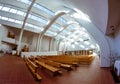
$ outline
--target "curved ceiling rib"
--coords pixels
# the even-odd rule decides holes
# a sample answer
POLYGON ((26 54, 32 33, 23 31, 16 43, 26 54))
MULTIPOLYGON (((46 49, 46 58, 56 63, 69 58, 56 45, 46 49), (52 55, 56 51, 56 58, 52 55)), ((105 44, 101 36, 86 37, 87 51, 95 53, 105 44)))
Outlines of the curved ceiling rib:
POLYGON ((43 31, 43 32, 40 33, 38 37, 38 39, 37 43, 38 41, 37 46, 37 51, 40 51, 41 43, 42 37, 45 33, 50 27, 57 19, 58 18, 63 15, 68 13, 69 12, 62 11, 58 13, 49 21, 49 22, 45 27, 43 31))
POLYGON ((30 5, 25 16, 21 30, 18 42, 17 51, 18 56, 19 55, 21 43, 22 38, 25 25, 26 22, 29 14, 32 8, 32 7, 36 0, 33 0, 30 5))
POLYGON ((58 18, 63 15, 68 13, 64 11, 62 11, 60 12, 53 17, 45 27, 42 33, 41 34, 41 35, 45 35, 44 34, 50 27, 57 19, 58 18))
POLYGON ((57 35, 53 36, 55 37, 58 36, 61 32, 69 26, 73 24, 79 24, 75 22, 70 22, 69 24, 69 21, 67 25, 66 23, 61 29, 62 30, 58 32, 57 35))

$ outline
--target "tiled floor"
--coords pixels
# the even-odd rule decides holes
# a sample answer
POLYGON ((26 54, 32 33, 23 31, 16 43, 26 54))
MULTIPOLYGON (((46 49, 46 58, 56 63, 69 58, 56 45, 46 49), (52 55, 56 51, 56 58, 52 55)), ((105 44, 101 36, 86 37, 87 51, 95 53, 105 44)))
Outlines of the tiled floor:
POLYGON ((92 64, 88 66, 86 65, 79 65, 79 67, 73 69, 75 70, 68 72, 62 69, 63 73, 63 75, 55 77, 51 76, 53 75, 46 72, 48 71, 40 70, 39 73, 42 77, 43 78, 42 81, 36 81, 32 76, 32 75, 29 70, 26 66, 24 61, 19 57, 9 55, 5 55, 5 56, 0 57, 0 84, 114 84, 113 78, 112 77, 108 68, 100 68, 99 65, 99 59, 97 56, 95 59, 92 63, 92 64))

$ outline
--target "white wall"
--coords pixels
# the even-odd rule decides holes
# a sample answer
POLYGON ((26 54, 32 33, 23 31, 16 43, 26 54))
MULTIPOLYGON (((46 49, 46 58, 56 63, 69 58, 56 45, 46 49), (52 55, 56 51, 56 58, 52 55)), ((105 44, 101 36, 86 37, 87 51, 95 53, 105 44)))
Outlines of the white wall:
POLYGON ((120 56, 120 31, 119 29, 116 33, 114 41, 114 45, 116 49, 115 50, 116 56, 120 56))
MULTIPOLYGON (((36 52, 36 46, 38 35, 38 34, 32 32, 24 31, 22 39, 22 41, 21 45, 20 50, 25 46, 23 45, 27 45, 29 47, 29 51, 32 52, 36 52)), ((1 49, 2 47, 5 51, 9 51, 10 50, 11 52, 12 47, 9 46, 11 45, 1 44, 2 37, 3 38, 7 38, 8 31, 13 32, 15 35, 15 40, 18 41, 19 40, 20 30, 20 29, 10 27, 6 26, 1 26, 0 29, 0 33, 1 31, 0 35, 1 39, 0 37, 1 41, 0 39, 0 45, 4 45, 2 46, 0 46, 1 49)), ((45 36, 44 37, 42 41, 41 51, 49 51, 51 37, 45 36)), ((51 47, 51 51, 54 51, 56 49, 56 45, 58 44, 55 44, 55 40, 53 40, 52 45, 54 46, 51 47)))
POLYGON ((44 51, 49 51, 50 43, 51 38, 46 36, 44 36, 42 40, 41 49, 39 50, 44 51))
POLYGON ((64 51, 64 44, 65 46, 64 42, 60 42, 59 49, 57 50, 62 51, 64 51))
MULTIPOLYGON (((20 33, 20 30, 16 28, 8 27, 8 26, 4 26, 4 25, 0 26, 0 31, 1 33, 0 33, 0 39, 1 39, 1 41, 3 40, 4 41, 4 40, 7 42, 16 41, 11 43, 13 43, 17 44, 17 42, 19 38, 19 33, 20 33), (11 38, 7 39, 8 38, 7 36, 9 31, 12 32, 15 35, 15 39, 11 39, 11 38), (8 41, 6 41, 6 40, 8 40, 8 41), (5 40, 6 39, 6 40, 5 40), (16 43, 15 42, 16 42, 16 43)), ((11 45, 11 44, 2 43, 0 42, 1 48, 2 50, 4 50, 4 52, 9 52, 9 53, 12 52, 12 48, 14 48, 15 46, 11 45)), ((24 45, 28 45, 28 40, 30 37, 28 37, 29 35, 23 35, 23 38, 22 38, 21 49, 23 48, 24 45)))
POLYGON ((29 51, 36 52, 36 45, 37 47, 36 43, 37 45, 38 34, 34 34, 33 37, 31 47, 30 46, 31 50, 29 51))
MULTIPOLYGON (((4 38, 6 38, 9 30, 4 26, 1 25, 0 27, 0 31, 1 35, 0 38, 2 42, 2 40, 4 38)), ((1 49, 2 51, 3 49, 4 53, 9 52, 11 52, 11 48, 8 46, 10 45, 4 44, 1 42, 0 41, 1 45, 0 43, 1 49)))
POLYGON ((53 40, 53 45, 52 43, 53 47, 52 45, 52 51, 57 51, 58 43, 57 45, 57 40, 53 40))
POLYGON ((2 39, 3 38, 7 37, 8 31, 9 31, 7 27, 3 26, 1 26, 0 30, 2 35, 2 39))
POLYGON ((50 51, 57 51, 57 47, 58 45, 57 40, 56 40, 53 38, 51 38, 50 45, 50 51))

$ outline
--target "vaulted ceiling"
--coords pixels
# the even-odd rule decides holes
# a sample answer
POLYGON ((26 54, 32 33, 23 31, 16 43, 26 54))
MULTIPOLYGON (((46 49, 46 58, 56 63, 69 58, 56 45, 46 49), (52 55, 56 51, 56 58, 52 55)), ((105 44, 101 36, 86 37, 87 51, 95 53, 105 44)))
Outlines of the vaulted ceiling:
MULTIPOLYGON (((56 20, 45 33, 45 35, 55 38, 59 40, 61 39, 65 39, 67 41, 71 41, 71 43, 76 42, 82 41, 88 39, 90 39, 89 33, 86 30, 80 23, 80 21, 86 20, 92 24, 96 25, 97 28, 104 34, 110 35, 114 33, 118 28, 119 26, 120 14, 119 6, 120 8, 120 1, 118 0, 50 0, 52 1, 44 0, 36 0, 28 17, 25 26, 25 30, 31 31, 37 33, 38 33, 42 32, 49 21, 56 15, 58 11, 69 11, 69 14, 63 15, 56 20), (66 36, 67 38, 67 39, 65 38, 66 36), (77 21, 76 19, 77 17, 77 21)), ((28 9, 30 4, 32 0, 14 0, 11 2, 8 0, 0 0, 0 23, 2 24, 19 28, 21 28, 22 24, 28 9)))
POLYGON ((68 1, 75 6, 90 16, 90 18, 95 25, 103 32, 107 35, 114 35, 114 33, 120 29, 120 0, 73 0, 75 1, 71 0, 62 0, 67 2, 68 1))

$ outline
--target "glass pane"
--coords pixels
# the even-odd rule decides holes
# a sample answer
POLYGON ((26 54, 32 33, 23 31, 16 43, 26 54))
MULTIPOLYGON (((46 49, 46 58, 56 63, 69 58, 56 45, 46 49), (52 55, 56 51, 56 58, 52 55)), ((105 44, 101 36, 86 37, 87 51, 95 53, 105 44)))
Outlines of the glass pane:
POLYGON ((9 19, 7 17, 3 17, 0 19, 7 20, 9 19))
POLYGON ((53 12, 47 8, 41 5, 42 4, 35 3, 33 6, 49 14, 53 16, 54 14, 54 12, 53 12))
POLYGON ((12 13, 16 13, 18 11, 15 9, 10 9, 11 14, 12 13))
POLYGON ((29 4, 31 3, 31 0, 17 0, 22 2, 24 3, 29 4))
POLYGON ((53 27, 57 30, 60 30, 60 26, 56 24, 53 24, 52 27, 53 27))
POLYGON ((0 10, 1 10, 3 6, 0 6, 0 10))
POLYGON ((3 7, 2 10, 5 11, 9 11, 10 8, 8 7, 3 7))
POLYGON ((13 19, 9 18, 8 21, 13 22, 15 22, 15 19, 13 19))
POLYGON ((24 16, 25 13, 21 11, 17 11, 17 14, 23 16, 24 16))
POLYGON ((15 23, 21 24, 22 22, 23 21, 16 20, 15 23))

